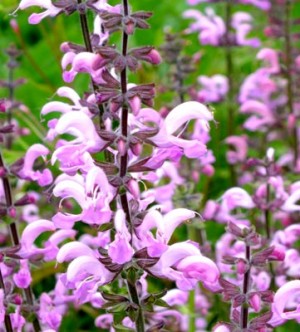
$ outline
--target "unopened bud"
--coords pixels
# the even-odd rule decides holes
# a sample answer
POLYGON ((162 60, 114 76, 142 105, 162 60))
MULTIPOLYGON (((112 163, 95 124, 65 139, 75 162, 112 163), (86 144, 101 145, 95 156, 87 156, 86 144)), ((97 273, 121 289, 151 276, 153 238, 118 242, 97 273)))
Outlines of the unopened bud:
POLYGON ((13 303, 17 305, 21 305, 23 303, 22 296, 19 294, 14 294, 13 301, 13 303))
POLYGON ((119 138, 118 143, 117 141, 118 150, 121 156, 124 156, 126 154, 127 150, 126 143, 124 139, 123 138, 119 138))
POLYGON ((10 207, 12 208, 9 208, 8 215, 12 218, 16 218, 16 209, 14 207, 10 207))
POLYGON ((261 301, 260 296, 256 293, 252 294, 251 294, 249 299, 249 303, 252 308, 253 308, 255 312, 259 312, 261 308, 261 301))
POLYGON ((236 267, 237 269, 237 273, 243 275, 245 274, 248 269, 247 263, 242 259, 240 259, 237 263, 236 267))
POLYGON ((134 96, 134 97, 129 99, 128 102, 132 111, 135 116, 137 115, 141 108, 141 100, 138 96, 134 96))
POLYGON ((157 65, 160 63, 161 63, 161 57, 158 51, 154 49, 152 49, 149 53, 148 55, 149 59, 152 64, 157 65))
POLYGON ((20 32, 19 27, 17 20, 13 19, 11 20, 10 21, 10 25, 14 32, 18 34, 20 32))
POLYGON ((204 166, 203 166, 201 170, 201 172, 205 175, 210 177, 214 175, 215 170, 213 166, 209 164, 208 164, 204 166))
POLYGON ((139 199, 140 197, 140 191, 139 186, 137 181, 133 179, 130 179, 127 183, 126 185, 129 191, 135 199, 139 199))
POLYGON ((126 19, 125 17, 124 24, 124 29, 127 35, 132 35, 134 33, 135 23, 132 19, 133 18, 128 17, 126 19))
POLYGON ((133 144, 131 147, 131 149, 134 155, 139 156, 141 154, 142 150, 142 144, 140 143, 136 143, 138 144, 133 144))
POLYGON ((272 252, 269 256, 269 260, 282 261, 284 261, 285 257, 285 253, 284 250, 279 247, 274 247, 274 248, 272 252))

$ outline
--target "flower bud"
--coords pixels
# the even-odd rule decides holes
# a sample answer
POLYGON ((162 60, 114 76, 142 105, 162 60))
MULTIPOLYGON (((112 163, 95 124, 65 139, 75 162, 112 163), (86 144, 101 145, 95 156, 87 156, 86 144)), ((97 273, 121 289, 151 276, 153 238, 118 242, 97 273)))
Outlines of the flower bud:
POLYGON ((274 247, 273 251, 272 252, 269 256, 269 260, 282 261, 284 261, 285 257, 285 253, 283 249, 279 247, 274 247))
POLYGON ((8 211, 9 216, 12 218, 16 218, 16 209, 14 207, 10 207, 8 211))
POLYGON ((158 51, 154 49, 152 49, 148 54, 149 62, 150 62, 155 65, 157 65, 161 63, 161 57, 158 51))
POLYGON ((131 179, 127 182, 126 187, 127 187, 129 191, 135 199, 139 199, 140 197, 140 191, 139 186, 137 181, 133 179, 131 179))
POLYGON ((237 273, 243 275, 247 272, 248 268, 248 264, 246 263, 244 259, 239 259, 236 266, 237 270, 237 273))
POLYGON ((133 144, 131 147, 131 149, 134 155, 139 156, 141 154, 142 150, 142 144, 140 143, 136 143, 138 144, 133 144))
POLYGON ((259 312, 261 309, 261 301, 260 296, 256 293, 252 294, 251 294, 249 299, 249 303, 252 308, 253 308, 255 312, 259 312))
POLYGON ((124 139, 123 138, 119 138, 117 143, 118 149, 119 152, 121 156, 124 156, 126 154, 127 150, 126 143, 124 139))
POLYGON ((134 97, 129 99, 128 102, 132 111, 135 116, 138 115, 139 110, 140 112, 141 106, 141 100, 138 96, 134 96, 134 97))
POLYGON ((13 19, 11 20, 10 21, 10 25, 14 32, 18 34, 20 32, 19 27, 17 20, 13 19))

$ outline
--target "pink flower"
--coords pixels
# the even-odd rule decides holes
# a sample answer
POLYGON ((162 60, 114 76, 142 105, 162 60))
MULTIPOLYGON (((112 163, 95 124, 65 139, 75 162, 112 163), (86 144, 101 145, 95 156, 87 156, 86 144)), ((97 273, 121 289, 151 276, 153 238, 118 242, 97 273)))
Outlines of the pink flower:
POLYGON ((49 154, 49 149, 44 146, 40 144, 33 144, 28 150, 25 155, 22 169, 18 171, 18 176, 23 179, 37 181, 40 186, 45 186, 50 184, 53 180, 52 174, 49 169, 45 169, 42 171, 34 170, 34 164, 36 160, 40 157, 44 157, 49 154))
POLYGON ((248 118, 244 124, 244 127, 250 131, 252 131, 263 130, 276 123, 276 119, 275 119, 273 114, 269 107, 263 103, 255 100, 247 100, 242 106, 240 110, 242 114, 243 113, 248 114, 254 114, 249 118, 248 118))
POLYGON ((280 69, 281 70, 278 56, 278 52, 272 49, 268 48, 262 48, 258 53, 256 57, 260 60, 264 60, 267 66, 259 70, 262 71, 272 74, 276 74, 280 73, 280 69))
POLYGON ((184 18, 192 18, 196 20, 196 22, 190 25, 189 29, 187 31, 188 33, 195 32, 199 32, 199 41, 204 45, 212 45, 216 46, 219 45, 226 31, 226 27, 223 19, 219 16, 217 16, 212 8, 206 8, 204 15, 200 11, 194 10, 188 10, 183 13, 184 18))
POLYGON ((26 289, 30 284, 32 280, 30 272, 27 261, 25 260, 21 260, 20 263, 20 267, 19 271, 15 274, 13 275, 13 279, 15 283, 18 288, 26 289))
POLYGON ((215 263, 209 259, 201 255, 200 251, 194 244, 187 242, 172 244, 160 257, 159 261, 152 267, 148 270, 153 274, 161 278, 166 278, 175 281, 179 289, 186 290, 193 289, 198 281, 202 281, 205 286, 211 288, 216 284, 220 274, 218 269, 215 263))
POLYGON ((28 225, 27 226, 24 230, 22 234, 20 242, 21 244, 21 248, 18 254, 23 258, 33 257, 39 255, 44 255, 44 253, 48 250, 37 248, 34 244, 35 240, 44 232, 55 231, 56 228, 55 228, 54 224, 50 221, 41 219, 41 220, 34 221, 28 225))
POLYGON ((115 221, 114 219, 116 233, 114 241, 109 245, 108 250, 108 254, 112 260, 113 263, 116 263, 121 265, 126 263, 131 260, 134 253, 134 250, 130 244, 131 236, 127 228, 126 221, 126 215, 121 209, 116 212, 115 217, 115 221))
POLYGON ((248 150, 248 146, 247 137, 244 135, 240 136, 231 136, 226 138, 225 141, 228 144, 234 147, 234 150, 228 151, 226 155, 227 159, 227 161, 231 164, 241 163, 245 161, 247 157, 248 150))
POLYGON ((81 212, 79 214, 75 214, 58 212, 52 219, 56 226, 60 228, 68 229, 72 228, 75 222, 80 221, 92 225, 100 225, 109 221, 112 214, 109 204, 115 195, 115 189, 110 185, 104 172, 99 167, 93 167, 87 174, 85 179, 83 176, 69 177, 67 176, 59 178, 53 190, 53 194, 57 197, 61 197, 62 200, 69 198, 73 198, 78 203, 81 208, 81 212))
POLYGON ((274 297, 274 308, 275 314, 279 315, 283 319, 288 319, 286 320, 295 319, 300 319, 300 304, 299 300, 300 288, 300 280, 294 280, 288 282, 278 289, 274 297), (293 310, 289 311, 285 310, 291 308, 296 308, 293 310))
POLYGON ((201 102, 208 103, 214 102, 218 102, 222 101, 225 97, 228 91, 228 78, 222 75, 215 75, 211 77, 205 76, 200 76, 198 77, 198 81, 202 88, 198 93, 197 95, 197 99, 201 102))
POLYGON ((38 6, 42 8, 47 9, 43 12, 38 14, 37 13, 33 13, 29 18, 29 23, 32 24, 36 24, 40 23, 41 20, 48 16, 52 17, 57 15, 63 10, 60 8, 56 7, 52 4, 51 0, 21 0, 21 1, 18 8, 19 9, 23 10, 32 6, 38 6))
MULTIPOLYGON (((196 139, 194 140, 186 140, 175 134, 177 130, 181 128, 183 125, 192 120, 203 120, 208 127, 208 121, 213 120, 213 116, 206 106, 197 102, 191 101, 179 105, 172 110, 161 124, 159 132, 154 136, 149 139, 156 145, 161 148, 176 146, 180 147, 187 158, 197 158, 201 156, 206 153, 207 149, 205 145, 200 141, 196 139)), ((142 109, 139 114, 139 117, 146 116, 142 109)))

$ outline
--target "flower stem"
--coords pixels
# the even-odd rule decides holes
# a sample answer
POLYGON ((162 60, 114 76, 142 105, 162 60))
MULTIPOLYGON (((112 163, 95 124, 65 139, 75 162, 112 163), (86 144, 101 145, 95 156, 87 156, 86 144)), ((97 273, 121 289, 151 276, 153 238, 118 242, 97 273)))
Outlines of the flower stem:
POLYGON ((196 332, 196 324, 195 307, 195 290, 191 290, 189 293, 188 303, 189 315, 188 332, 196 332))
MULTIPOLYGON (((84 11, 85 12, 80 12, 80 18, 81 28, 86 49, 88 52, 93 53, 93 49, 90 37, 90 35, 87 18, 86 12, 84 11)), ((104 108, 102 104, 98 104, 99 111, 99 115, 100 129, 104 130, 105 128, 103 120, 104 108)), ((93 91, 95 94, 98 89, 97 85, 92 78, 92 83, 93 91)), ((80 4, 82 3, 82 0, 77 0, 79 5, 80 4)))
MULTIPOLYGON (((188 310, 189 314, 188 327, 188 332, 196 332, 196 294, 195 290, 191 290, 189 293, 188 302, 188 310)), ((194 226, 193 224, 188 224, 188 236, 189 240, 197 242, 201 242, 199 243, 202 244, 200 239, 199 238, 197 230, 194 226)))
MULTIPOLYGON (((139 309, 137 318, 135 323, 137 332, 145 332, 145 326, 144 315, 143 310, 140 304, 138 293, 136 287, 136 285, 127 280, 128 291, 130 295, 133 302, 137 305, 139 309)), ((129 204, 126 192, 120 194, 121 203, 123 210, 126 215, 127 222, 130 229, 131 237, 131 244, 132 242, 134 228, 131 217, 129 204)), ((129 110, 127 105, 125 101, 123 103, 121 113, 121 133, 126 143, 128 136, 128 116, 129 110)), ((127 151, 120 157, 120 166, 119 175, 122 179, 127 175, 128 162, 128 155, 127 151)), ((121 91, 124 98, 127 91, 127 70, 126 65, 121 72, 121 91)), ((124 29, 123 31, 122 42, 122 54, 125 58, 127 54, 128 44, 128 36, 124 29)), ((125 17, 129 15, 129 6, 127 0, 123 0, 123 8, 125 17)))
MULTIPOLYGON (((248 304, 246 301, 242 306, 241 310, 240 323, 240 328, 242 329, 246 329, 248 324, 248 304)), ((251 267, 250 265, 247 271, 244 276, 243 283, 243 294, 246 296, 248 292, 249 288, 250 280, 250 273, 251 267)), ((246 245, 246 259, 249 263, 250 262, 251 254, 250 246, 248 245, 246 245)))
POLYGON ((139 332, 144 332, 145 330, 145 325, 143 312, 142 308, 140 304, 139 298, 137 290, 136 285, 131 283, 128 281, 127 280, 127 285, 128 289, 132 302, 136 304, 138 307, 139 308, 138 315, 136 322, 136 331, 139 332))
MULTIPOLYGON (((230 36, 231 23, 232 13, 232 5, 231 0, 226 0, 225 15, 226 28, 225 41, 225 51, 226 71, 226 75, 228 79, 228 86, 227 103, 228 121, 228 125, 227 136, 231 136, 235 134, 235 112, 234 105, 235 101, 234 86, 234 70, 233 61, 232 48, 230 36)), ((233 165, 229 164, 230 175, 232 184, 235 185, 236 183, 236 173, 233 165)))
MULTIPOLYGON (((11 190, 10 183, 7 176, 3 176, 2 181, 4 192, 7 210, 13 208, 13 203, 11 190)), ((12 222, 9 226, 11 235, 11 239, 14 246, 16 246, 20 245, 20 242, 16 223, 12 222)), ((29 286, 24 290, 26 301, 32 308, 34 304, 32 290, 30 286, 29 286)), ((41 331, 41 329, 37 316, 35 315, 33 323, 34 331, 36 332, 41 331)), ((4 162, 3 159, 1 151, 0 153, 0 168, 5 168, 4 162)))
POLYGON ((267 205, 264 213, 265 217, 265 227, 267 239, 270 240, 271 233, 270 226, 270 211, 268 206, 270 199, 270 186, 271 185, 267 184, 266 189, 266 205, 267 205))

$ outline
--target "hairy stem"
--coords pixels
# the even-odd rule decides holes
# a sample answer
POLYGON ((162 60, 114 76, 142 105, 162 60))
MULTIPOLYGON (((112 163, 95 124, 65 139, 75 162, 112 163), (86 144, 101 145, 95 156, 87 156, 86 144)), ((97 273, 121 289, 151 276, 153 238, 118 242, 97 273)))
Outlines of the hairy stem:
MULTIPOLYGON (((135 323, 137 332, 145 332, 145 326, 144 315, 143 310, 140 304, 138 293, 135 284, 133 285, 128 279, 127 283, 128 291, 130 295, 133 302, 138 305, 139 309, 138 315, 135 323)), ((124 193, 120 193, 120 197, 122 208, 126 215, 127 222, 130 229, 131 237, 131 242, 133 237, 134 227, 131 217, 129 204, 126 192, 124 193)), ((121 133, 127 145, 128 133, 128 116, 129 110, 127 105, 124 100, 122 107, 121 114, 121 133)), ((120 166, 119 175, 122 179, 127 175, 128 162, 128 155, 127 151, 120 157, 120 166)), ((126 65, 121 72, 121 91, 124 98, 127 92, 127 70, 126 65)), ((128 44, 128 36, 124 29, 122 39, 122 54, 125 58, 127 54, 128 44)), ((123 4, 124 16, 129 16, 129 9, 128 0, 123 0, 123 4)))
MULTIPOLYGON (((242 329, 246 329, 248 324, 248 304, 246 301, 242 306, 241 310, 240 321, 240 328, 242 329)), ((250 273, 251 267, 250 265, 247 271, 244 276, 243 283, 243 294, 246 295, 247 295, 249 289, 250 283, 250 273)), ((246 259, 249 263, 250 262, 251 254, 250 246, 248 245, 246 245, 246 259)))
MULTIPOLYGON (((286 0, 285 7, 284 33, 285 47, 286 66, 287 94, 287 105, 290 115, 294 115, 294 95, 293 88, 292 67, 293 63, 292 52, 291 33, 290 35, 291 25, 291 0, 286 0)), ((298 139, 297 128, 295 125, 292 131, 292 142, 294 153, 294 166, 298 165, 297 164, 298 156, 298 139)))
MULTIPOLYGON (((7 176, 3 176, 2 178, 2 182, 4 191, 6 206, 9 210, 13 208, 13 204, 11 188, 9 180, 7 176)), ((20 245, 20 242, 16 223, 12 222, 9 226, 11 235, 11 239, 14 246, 16 246, 20 245)), ((32 290, 30 286, 29 286, 24 290, 26 301, 32 308, 34 304, 32 290)), ((41 331, 41 329, 37 316, 35 315, 33 323, 34 331, 36 332, 41 331)), ((3 159, 2 154, 0 151, 0 168, 6 169, 5 168, 4 162, 3 159)))
POLYGON ((143 311, 140 304, 139 297, 136 286, 135 284, 131 284, 128 280, 127 283, 128 290, 132 301, 132 302, 136 304, 139 308, 138 317, 137 316, 136 327, 136 331, 139 332, 144 332, 145 330, 145 325, 143 311))

